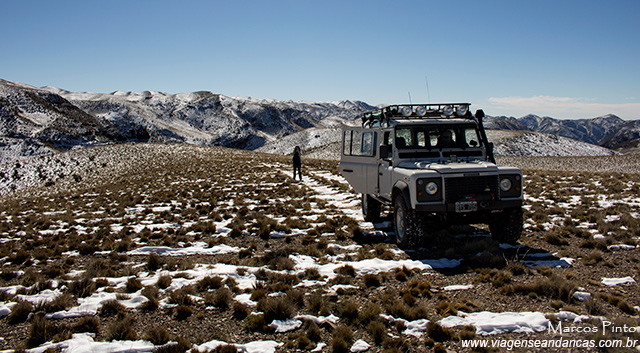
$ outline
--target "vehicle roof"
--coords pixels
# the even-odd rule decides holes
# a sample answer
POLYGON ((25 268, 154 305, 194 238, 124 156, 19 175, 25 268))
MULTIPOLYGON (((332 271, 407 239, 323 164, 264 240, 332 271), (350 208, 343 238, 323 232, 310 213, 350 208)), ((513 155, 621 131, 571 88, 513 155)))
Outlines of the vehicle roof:
POLYGON ((465 119, 459 118, 461 119, 454 119, 448 118, 446 119, 407 119, 395 120, 393 119, 389 122, 391 126, 404 125, 423 125, 444 124, 458 124, 475 125, 475 122, 473 120, 465 119))

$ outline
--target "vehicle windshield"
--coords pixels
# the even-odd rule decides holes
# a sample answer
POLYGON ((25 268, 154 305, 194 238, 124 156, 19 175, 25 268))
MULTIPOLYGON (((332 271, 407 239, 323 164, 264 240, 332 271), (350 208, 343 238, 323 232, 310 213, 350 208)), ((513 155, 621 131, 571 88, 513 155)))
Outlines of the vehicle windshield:
POLYGON ((398 126, 395 130, 395 142, 398 149, 405 149, 460 148, 464 149, 481 147, 481 140, 477 131, 474 125, 460 124, 444 125, 433 125, 423 126, 419 125, 413 126, 398 126))

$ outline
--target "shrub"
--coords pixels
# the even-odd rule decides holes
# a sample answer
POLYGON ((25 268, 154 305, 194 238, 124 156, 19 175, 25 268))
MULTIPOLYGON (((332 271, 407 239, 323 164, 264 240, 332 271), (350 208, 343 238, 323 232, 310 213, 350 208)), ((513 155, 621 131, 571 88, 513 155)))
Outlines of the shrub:
POLYGON ((217 353, 236 353, 238 352, 238 348, 234 345, 230 344, 222 344, 224 345, 220 345, 212 352, 217 353))
POLYGON ((352 301, 347 299, 340 303, 338 307, 339 316, 344 319, 350 324, 354 323, 358 317, 358 305, 352 301))
POLYGON ((75 305, 76 301, 74 297, 68 293, 64 293, 54 298, 54 299, 49 302, 45 304, 44 310, 49 313, 54 312, 65 310, 75 305))
POLYGON ((454 332, 450 329, 433 322, 429 322, 427 329, 427 335, 433 339, 438 342, 442 342, 450 340, 454 338, 455 336, 454 332))
POLYGON ((84 278, 79 280, 74 281, 69 284, 69 291, 73 294, 81 298, 87 297, 91 295, 95 292, 96 288, 96 284, 92 279, 88 278, 84 278))
POLYGON ((322 332, 318 326, 314 321, 305 321, 303 328, 305 332, 307 337, 313 342, 317 342, 321 341, 322 337, 321 336, 322 332))
POLYGON ((539 279, 531 283, 521 283, 514 285, 506 286, 501 289, 503 294, 507 294, 511 291, 528 295, 534 294, 554 299, 559 299, 567 302, 571 301, 573 293, 577 290, 578 286, 575 282, 564 279, 556 275, 552 275, 549 277, 539 279))
POLYGON ((144 338, 149 341, 155 345, 163 345, 171 340, 171 335, 164 327, 160 326, 155 326, 148 329, 145 333, 144 338))
POLYGON ((193 300, 190 295, 189 291, 193 289, 189 287, 184 287, 177 290, 173 291, 169 293, 169 303, 174 304, 192 305, 193 304, 193 300))
POLYGON ((436 311, 443 317, 445 317, 453 315, 457 315, 457 310, 448 301, 444 300, 438 303, 435 307, 436 311))
POLYGON ((247 331, 254 332, 264 332, 268 330, 268 326, 267 326, 265 318, 263 314, 254 314, 247 316, 244 322, 244 327, 247 331))
POLYGON ((121 314, 125 314, 126 312, 126 308, 119 302, 115 299, 111 299, 104 302, 102 306, 100 307, 99 312, 100 316, 109 316, 121 314))
POLYGON ((209 293, 205 298, 205 303, 221 309, 227 309, 232 299, 232 292, 228 288, 219 288, 213 293, 209 293))
POLYGON ((175 309, 176 319, 181 321, 186 319, 193 314, 193 308, 191 305, 179 304, 175 309))
POLYGON ((359 313, 359 319, 361 323, 361 324, 365 325, 372 321, 374 321, 378 319, 380 314, 382 313, 382 309, 376 304, 369 304, 360 312, 359 313))
POLYGON ((197 287, 199 291, 206 291, 210 289, 217 289, 221 287, 222 287, 223 280, 221 277, 217 276, 211 277, 212 276, 207 276, 198 281, 197 283, 197 287))
POLYGON ((318 313, 322 311, 326 311, 326 301, 322 294, 319 292, 313 292, 308 298, 308 305, 307 305, 310 312, 314 313, 318 313))
POLYGON ((363 278, 363 281, 366 287, 379 287, 381 284, 380 277, 376 274, 365 274, 363 278))
POLYGON ((8 317, 8 323, 13 324, 21 323, 27 320, 28 316, 32 312, 33 308, 32 304, 26 301, 19 301, 12 309, 8 317))
POLYGON ((172 278, 170 275, 166 274, 165 275, 161 275, 158 279, 157 283, 156 284, 160 289, 164 289, 168 288, 171 284, 172 280, 172 278))
POLYGON ((121 341, 126 340, 134 340, 138 337, 136 331, 132 328, 133 324, 133 319, 125 314, 120 318, 112 323, 108 328, 106 334, 108 341, 119 340, 121 341))
POLYGON ((618 308, 626 314, 633 315, 638 314, 635 308, 620 296, 614 294, 602 293, 597 293, 597 297, 606 302, 618 308))
POLYGON ((603 259, 603 254, 601 251, 597 250, 593 250, 593 251, 583 258, 583 263, 586 265, 593 265, 599 262, 603 259))
POLYGON ((142 289, 143 286, 141 282, 138 278, 134 277, 129 277, 126 283, 125 290, 128 293, 132 293, 136 292, 141 289, 142 289))
POLYGON ((147 311, 154 311, 158 309, 159 307, 159 302, 157 298, 155 297, 147 297, 148 300, 141 305, 141 309, 147 311))
POLYGON ((269 268, 273 270, 280 271, 290 271, 294 270, 295 266, 295 264, 291 258, 287 257, 278 257, 274 259, 272 259, 269 263, 269 268))
POLYGON ((350 265, 347 264, 335 269, 334 272, 340 275, 354 277, 356 276, 356 272, 354 267, 350 265))
POLYGON ((353 339, 353 332, 349 327, 345 326, 339 326, 334 330, 333 335, 332 346, 333 352, 348 352, 353 339))
POLYGON ((94 316, 83 316, 75 326, 75 332, 82 332, 99 333, 101 325, 99 318, 94 316))
POLYGON ((475 338, 476 336, 476 330, 474 326, 472 325, 465 325, 460 331, 459 337, 463 340, 470 340, 475 338))
POLYGON ((381 322, 378 320, 374 320, 376 321, 371 321, 367 327, 367 330, 373 339, 376 345, 380 345, 383 341, 386 336, 386 326, 381 322))
POLYGON ((151 272, 155 271, 161 267, 162 266, 162 262, 160 256, 156 253, 152 253, 148 256, 147 263, 147 267, 151 272))
POLYGON ((242 320, 246 318, 249 314, 250 310, 248 306, 242 303, 236 302, 234 302, 233 305, 233 314, 232 314, 235 319, 242 320))
POLYGON ((407 288, 403 290, 403 292, 408 291, 414 296, 420 298, 429 298, 431 295, 430 288, 431 290, 431 285, 429 281, 423 280, 414 279, 407 284, 407 288))
POLYGON ((260 300, 257 305, 257 310, 263 312, 265 321, 269 323, 275 320, 283 320, 290 319, 293 315, 295 311, 294 305, 285 298, 277 297, 267 297, 260 300))
POLYGON ((299 308, 303 307, 304 303, 305 293, 297 289, 291 289, 286 292, 287 299, 292 303, 296 305, 299 308))
POLYGON ((32 319, 27 340, 27 345, 30 347, 36 347, 49 340, 50 340, 53 335, 53 328, 46 318, 44 313, 38 313, 32 319))

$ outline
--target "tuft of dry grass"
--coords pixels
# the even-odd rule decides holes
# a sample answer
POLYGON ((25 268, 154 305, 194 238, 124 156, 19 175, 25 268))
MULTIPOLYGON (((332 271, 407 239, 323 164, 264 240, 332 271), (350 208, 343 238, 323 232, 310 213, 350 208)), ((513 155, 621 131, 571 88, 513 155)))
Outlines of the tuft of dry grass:
POLYGON ((116 320, 110 325, 108 327, 106 332, 106 336, 109 341, 118 340, 135 340, 137 337, 137 333, 133 328, 134 320, 126 314, 120 317, 116 320))

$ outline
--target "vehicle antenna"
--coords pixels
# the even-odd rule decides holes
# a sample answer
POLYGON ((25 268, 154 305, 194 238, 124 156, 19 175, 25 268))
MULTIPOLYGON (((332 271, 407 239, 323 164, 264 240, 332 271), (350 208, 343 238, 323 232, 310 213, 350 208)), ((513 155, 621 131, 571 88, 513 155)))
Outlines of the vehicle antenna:
POLYGON ((412 101, 410 91, 408 92, 409 100, 410 104, 412 104, 412 101))
POLYGON ((425 74, 425 80, 427 91, 428 97, 428 101, 429 105, 431 103, 430 98, 430 94, 428 80, 428 78, 425 74))

